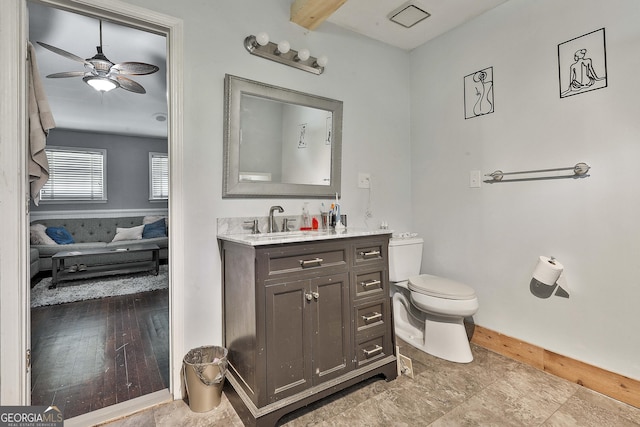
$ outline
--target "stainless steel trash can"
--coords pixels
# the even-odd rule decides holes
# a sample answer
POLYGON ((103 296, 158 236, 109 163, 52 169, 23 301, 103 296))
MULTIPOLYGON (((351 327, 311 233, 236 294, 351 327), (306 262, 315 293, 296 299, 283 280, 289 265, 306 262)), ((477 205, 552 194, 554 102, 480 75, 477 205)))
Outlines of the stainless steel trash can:
POLYGON ((215 408, 220 404, 225 375, 227 368, 227 359, 228 351, 225 347, 211 346, 204 346, 190 350, 185 356, 183 360, 183 375, 190 409, 195 412, 207 412, 215 408))

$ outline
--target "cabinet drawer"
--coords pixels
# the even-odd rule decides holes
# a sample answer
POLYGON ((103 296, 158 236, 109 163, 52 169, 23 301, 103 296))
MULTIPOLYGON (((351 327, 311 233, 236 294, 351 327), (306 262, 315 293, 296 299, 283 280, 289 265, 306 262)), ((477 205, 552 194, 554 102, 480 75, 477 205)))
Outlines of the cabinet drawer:
POLYGON ((388 243, 381 241, 365 241, 356 243, 353 247, 354 249, 354 265, 363 265, 381 262, 386 262, 387 258, 388 243))
POLYGON ((386 277, 386 270, 376 270, 372 271, 360 271, 355 273, 353 277, 353 288, 355 292, 353 296, 356 299, 382 296, 384 294, 386 277))
POLYGON ((356 357, 358 368, 379 359, 383 358, 391 354, 389 339, 386 334, 380 334, 380 335, 363 340, 358 342, 356 349, 356 357))
POLYGON ((375 302, 372 302, 365 305, 356 306, 354 310, 355 314, 356 333, 363 333, 371 329, 383 327, 389 318, 387 311, 387 303, 384 301, 379 301, 375 302))
POLYGON ((313 248, 313 250, 309 250, 293 252, 285 251, 276 251, 268 253, 268 276, 287 273, 294 273, 308 271, 327 270, 331 268, 334 271, 346 271, 348 266, 346 249, 333 246, 329 248, 313 248))

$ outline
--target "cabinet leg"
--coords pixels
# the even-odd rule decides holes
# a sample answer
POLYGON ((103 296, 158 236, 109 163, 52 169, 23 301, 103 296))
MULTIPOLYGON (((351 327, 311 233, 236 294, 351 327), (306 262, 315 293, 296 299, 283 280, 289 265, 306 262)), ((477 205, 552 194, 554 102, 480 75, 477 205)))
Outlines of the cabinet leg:
POLYGON ((53 259, 52 264, 52 282, 50 286, 49 285, 49 289, 54 289, 57 287, 58 279, 58 273, 60 269, 60 267, 64 268, 64 263, 63 259, 62 261, 58 259, 53 259))

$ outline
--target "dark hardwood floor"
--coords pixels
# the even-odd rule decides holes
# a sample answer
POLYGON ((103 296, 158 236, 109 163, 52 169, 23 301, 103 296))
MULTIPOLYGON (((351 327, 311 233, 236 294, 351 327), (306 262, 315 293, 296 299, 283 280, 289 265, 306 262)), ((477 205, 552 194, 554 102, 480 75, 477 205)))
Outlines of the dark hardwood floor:
POLYGON ((169 322, 168 289, 155 291, 37 308, 31 310, 32 380, 32 405, 55 405, 63 412, 66 419, 166 388, 169 384, 169 322))

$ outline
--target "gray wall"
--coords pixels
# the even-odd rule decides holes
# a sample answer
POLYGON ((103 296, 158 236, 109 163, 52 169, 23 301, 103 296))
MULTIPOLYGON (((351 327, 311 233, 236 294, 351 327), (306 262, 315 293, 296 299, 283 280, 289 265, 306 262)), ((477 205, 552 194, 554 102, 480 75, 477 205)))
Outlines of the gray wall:
POLYGON ((167 139, 161 139, 98 133, 72 131, 63 129, 52 129, 46 142, 48 146, 79 147, 84 148, 105 149, 107 157, 107 203, 76 203, 72 204, 50 203, 40 203, 39 207, 31 203, 31 212, 73 210, 102 210, 139 209, 153 209, 168 208, 168 203, 164 201, 149 202, 149 152, 167 153, 167 139))

